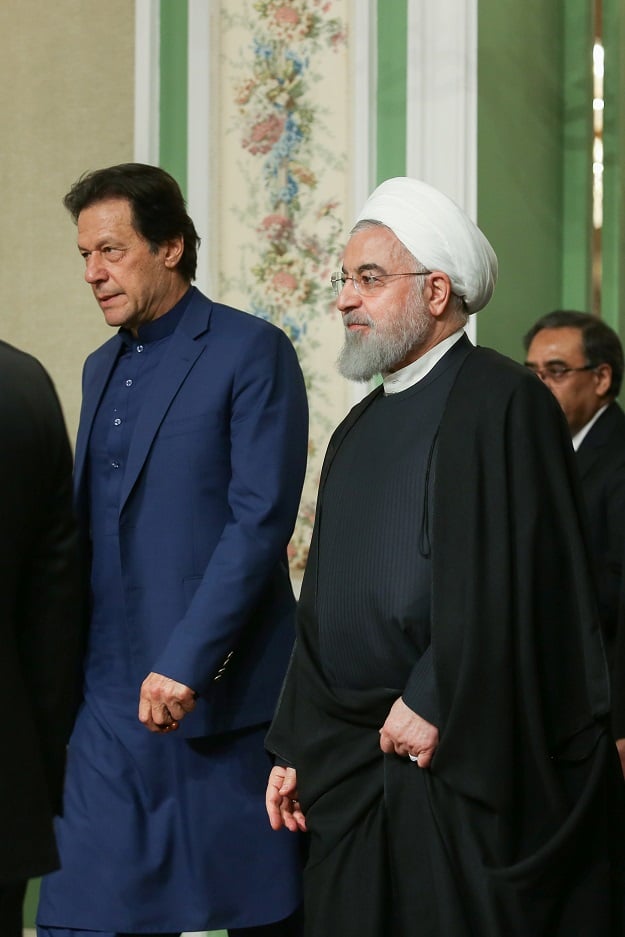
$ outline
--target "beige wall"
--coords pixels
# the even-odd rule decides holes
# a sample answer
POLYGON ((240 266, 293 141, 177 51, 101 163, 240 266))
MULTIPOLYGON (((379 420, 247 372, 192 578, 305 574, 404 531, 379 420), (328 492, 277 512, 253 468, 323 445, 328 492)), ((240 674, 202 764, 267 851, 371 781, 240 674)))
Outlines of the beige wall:
POLYGON ((36 355, 50 371, 61 398, 72 440, 75 434, 80 404, 80 378, 84 357, 111 334, 82 277, 82 262, 75 247, 75 228, 60 201, 68 188, 83 171, 133 159, 134 3, 130 0, 53 0, 0 0, 0 112, 2 119, 0 154, 0 203, 3 209, 0 230, 0 337, 36 355))

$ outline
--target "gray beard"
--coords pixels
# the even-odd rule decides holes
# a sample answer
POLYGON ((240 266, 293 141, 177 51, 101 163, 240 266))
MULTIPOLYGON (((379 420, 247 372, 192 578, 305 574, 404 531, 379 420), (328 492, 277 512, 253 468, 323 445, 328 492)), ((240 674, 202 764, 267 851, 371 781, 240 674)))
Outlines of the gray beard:
POLYGON ((348 326, 352 322, 365 322, 372 329, 367 333, 346 331, 343 346, 337 360, 337 368, 342 376, 352 381, 365 382, 377 375, 393 371, 427 335, 430 325, 430 318, 416 302, 407 309, 403 320, 385 324, 383 332, 373 321, 361 313, 347 314, 344 318, 344 324, 348 326))

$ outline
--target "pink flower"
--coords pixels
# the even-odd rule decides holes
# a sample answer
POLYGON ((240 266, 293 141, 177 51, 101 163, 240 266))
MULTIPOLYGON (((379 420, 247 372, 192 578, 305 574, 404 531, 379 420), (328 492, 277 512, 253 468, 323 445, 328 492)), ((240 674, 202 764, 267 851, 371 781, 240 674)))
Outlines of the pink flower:
POLYGON ((255 86, 254 80, 250 79, 245 82, 241 85, 235 98, 235 102, 239 105, 242 106, 248 103, 255 86))
POLYGON ((275 21, 281 25, 297 25, 300 19, 299 15, 295 9, 288 5, 283 5, 276 10, 274 15, 275 21))
POLYGON ((290 235, 293 229, 293 221, 286 216, 276 213, 268 215, 264 218, 260 226, 259 231, 266 234, 271 241, 277 242, 283 240, 290 235))
POLYGON ((284 120, 273 115, 259 122, 253 126, 250 136, 243 139, 243 146, 247 149, 254 155, 267 153, 279 139, 282 133, 284 125, 284 120))
POLYGON ((297 279, 291 274, 283 271, 278 273, 273 276, 272 281, 273 286, 278 290, 282 292, 289 292, 294 291, 297 287, 297 279))

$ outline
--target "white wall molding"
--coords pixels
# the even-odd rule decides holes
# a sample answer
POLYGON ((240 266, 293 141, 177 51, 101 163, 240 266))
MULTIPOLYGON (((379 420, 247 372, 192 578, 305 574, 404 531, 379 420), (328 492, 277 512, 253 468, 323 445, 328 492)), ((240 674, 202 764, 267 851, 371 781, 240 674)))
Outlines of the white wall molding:
MULTIPOLYGON (((452 197, 475 221, 477 210, 477 0, 439 0, 435 5, 429 0, 408 0, 408 19, 406 159, 407 174, 424 180, 452 197)), ((469 320, 468 333, 475 341, 475 316, 469 320)))
POLYGON ((348 207, 355 218, 371 191, 376 177, 377 131, 377 0, 352 0, 350 21, 351 75, 351 138, 352 144, 348 159, 348 170, 351 180, 351 193, 352 205, 348 207))
POLYGON ((199 251, 196 284, 200 290, 209 295, 216 280, 214 242, 210 229, 210 220, 213 216, 214 197, 211 187, 211 161, 217 157, 218 136, 214 127, 213 102, 213 74, 215 37, 218 25, 214 20, 220 13, 215 11, 216 4, 208 3, 204 0, 188 0, 188 35, 187 136, 187 199, 189 214, 196 224, 202 243, 199 251))
MULTIPOLYGON (((375 184, 377 163, 377 0, 352 0, 350 21, 351 77, 351 148, 347 156, 347 171, 351 178, 350 195, 351 203, 348 207, 349 227, 365 203, 375 184)), ((348 382, 348 404, 350 408, 361 400, 370 390, 369 384, 348 382)))
POLYGON ((135 81, 134 100, 135 104, 134 127, 134 157, 135 161, 156 165, 159 158, 160 71, 160 4, 151 0, 135 0, 135 81))
POLYGON ((407 123, 406 163, 408 174, 421 178, 444 191, 457 202, 474 218, 477 204, 477 0, 439 0, 435 5, 428 0, 408 0, 407 123))

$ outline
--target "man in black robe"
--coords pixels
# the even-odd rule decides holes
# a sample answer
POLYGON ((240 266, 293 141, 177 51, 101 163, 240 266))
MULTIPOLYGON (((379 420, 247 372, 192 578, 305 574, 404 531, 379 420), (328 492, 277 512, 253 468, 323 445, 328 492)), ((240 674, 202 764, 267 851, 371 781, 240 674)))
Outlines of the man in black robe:
POLYGON ((332 437, 322 473, 314 534, 299 607, 297 644, 267 743, 277 759, 266 792, 271 826, 308 831, 309 853, 305 876, 306 933, 308 937, 566 937, 574 934, 604 937, 623 933, 623 792, 616 752, 608 731, 609 688, 579 501, 580 493, 566 422, 554 398, 533 374, 494 352, 472 346, 462 330, 468 315, 487 305, 496 281, 497 260, 485 236, 451 200, 422 182, 400 178, 383 182, 366 203, 344 251, 343 270, 332 278, 347 334, 338 367, 345 376, 364 381, 381 372, 384 383, 354 408, 332 437))

